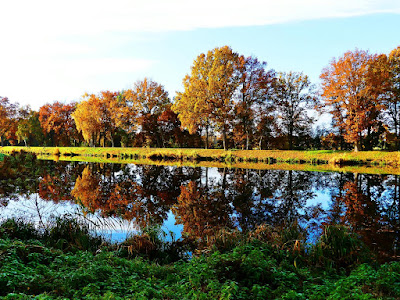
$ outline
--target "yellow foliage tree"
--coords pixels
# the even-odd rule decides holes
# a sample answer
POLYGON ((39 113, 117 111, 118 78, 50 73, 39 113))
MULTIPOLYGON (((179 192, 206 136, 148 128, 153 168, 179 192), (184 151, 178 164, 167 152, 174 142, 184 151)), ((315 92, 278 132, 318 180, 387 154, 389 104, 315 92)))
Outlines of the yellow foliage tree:
POLYGON ((213 127, 222 133, 224 149, 226 149, 226 136, 230 126, 233 115, 233 109, 234 105, 233 96, 239 85, 240 81, 239 69, 244 60, 228 46, 225 46, 208 51, 207 55, 202 53, 197 57, 192 66, 190 75, 186 75, 183 81, 184 88, 184 92, 178 93, 173 108, 174 112, 179 114, 179 118, 183 127, 187 128, 191 134, 204 127, 206 133, 206 148, 208 148, 208 135, 209 129, 213 127))

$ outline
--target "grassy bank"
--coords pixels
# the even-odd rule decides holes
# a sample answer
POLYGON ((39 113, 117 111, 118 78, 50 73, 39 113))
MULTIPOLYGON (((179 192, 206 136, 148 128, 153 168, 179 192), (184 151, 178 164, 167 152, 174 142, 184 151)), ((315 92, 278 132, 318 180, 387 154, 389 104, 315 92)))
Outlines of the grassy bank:
POLYGON ((400 152, 368 151, 357 152, 321 150, 315 151, 298 151, 276 150, 232 150, 226 151, 219 149, 186 149, 164 148, 102 148, 80 147, 1 147, 0 153, 8 154, 14 151, 19 151, 23 150, 33 152, 39 155, 45 156, 72 157, 77 156, 92 157, 121 160, 134 159, 149 159, 155 161, 166 160, 199 162, 204 161, 227 162, 225 163, 236 164, 245 162, 258 163, 296 163, 319 164, 346 165, 360 165, 364 164, 373 165, 387 165, 395 167, 400 166, 400 152))
MULTIPOLYGON (((400 299, 400 262, 387 263, 383 264, 371 263, 372 257, 356 237, 350 233, 342 226, 327 227, 324 233, 316 244, 310 247, 304 241, 300 232, 296 226, 289 227, 284 230, 275 230, 263 225, 246 236, 235 233, 226 234, 215 240, 212 248, 189 260, 180 260, 168 263, 156 263, 152 260, 138 255, 125 255, 124 248, 101 244, 96 251, 84 243, 78 244, 73 241, 90 238, 82 234, 83 230, 73 230, 79 234, 72 239, 70 235, 57 235, 51 240, 43 239, 40 233, 25 229, 30 224, 8 221, 0 225, 0 298, 5 299, 181 299, 400 299), (71 248, 60 247, 59 240, 67 241, 71 248)), ((65 223, 70 229, 71 223, 65 223)))
POLYGON ((60 157, 44 155, 37 155, 38 159, 43 160, 70 161, 100 163, 113 163, 128 164, 130 163, 144 165, 174 166, 183 167, 196 167, 219 168, 233 168, 242 169, 265 170, 291 170, 298 171, 321 172, 340 172, 351 173, 374 174, 385 174, 400 175, 400 167, 389 165, 356 165, 350 166, 334 164, 305 164, 283 163, 275 163, 273 164, 257 162, 242 162, 230 163, 215 161, 191 161, 161 160, 156 161, 149 159, 126 159, 122 160, 118 158, 91 157, 77 156, 62 156, 60 157))

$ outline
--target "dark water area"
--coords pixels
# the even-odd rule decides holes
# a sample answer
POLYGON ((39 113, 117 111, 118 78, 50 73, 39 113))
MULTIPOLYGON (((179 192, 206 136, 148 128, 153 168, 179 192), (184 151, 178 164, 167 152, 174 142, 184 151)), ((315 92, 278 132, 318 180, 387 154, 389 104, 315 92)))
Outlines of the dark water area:
POLYGON ((400 179, 398 175, 378 175, 277 170, 257 170, 245 169, 176 167, 152 165, 117 164, 73 162, 60 162, 37 160, 29 155, 5 161, 0 167, 0 220, 12 217, 27 219, 38 224, 44 224, 53 216, 67 214, 88 220, 96 231, 104 234, 114 241, 122 240, 129 234, 142 230, 148 226, 160 225, 166 231, 172 231, 177 238, 183 236, 201 240, 211 236, 223 228, 251 231, 261 224, 281 227, 296 222, 307 229, 309 243, 315 241, 321 233, 324 225, 335 224, 347 225, 372 249, 384 260, 399 260, 400 232, 400 179))

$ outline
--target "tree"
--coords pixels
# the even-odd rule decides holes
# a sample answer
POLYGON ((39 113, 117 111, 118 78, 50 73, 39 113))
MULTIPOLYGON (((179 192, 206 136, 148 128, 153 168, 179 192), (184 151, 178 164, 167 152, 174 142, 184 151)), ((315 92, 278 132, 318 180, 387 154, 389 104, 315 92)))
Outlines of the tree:
POLYGON ((215 127, 222 134, 224 150, 226 147, 226 136, 232 121, 234 104, 233 99, 234 93, 238 87, 240 82, 239 70, 244 60, 239 58, 239 55, 227 46, 225 46, 208 51, 207 55, 202 53, 197 57, 192 66, 190 75, 186 75, 183 81, 184 88, 184 92, 178 93, 172 109, 178 114, 183 127, 187 128, 190 133, 194 133, 198 130, 204 128, 206 132, 206 148, 208 148, 208 135, 210 127, 215 127))
POLYGON ((113 148, 118 130, 133 131, 135 124, 132 119, 136 114, 135 109, 128 105, 124 93, 118 92, 103 91, 96 95, 97 94, 84 95, 84 99, 78 104, 75 111, 72 115, 78 131, 81 132, 85 140, 93 146, 103 140, 103 146, 105 146, 105 140, 110 141, 113 148))
POLYGON ((395 136, 395 147, 398 151, 400 145, 399 141, 400 137, 400 46, 395 49, 391 51, 386 61, 386 69, 390 75, 389 80, 389 84, 387 96, 385 99, 386 112, 388 125, 393 129, 395 136))
POLYGON ((287 136, 289 150, 293 149, 294 136, 300 136, 309 130, 313 120, 307 115, 307 110, 312 108, 316 102, 316 94, 314 91, 314 87, 307 76, 302 73, 292 72, 287 73, 280 73, 275 90, 275 94, 272 98, 273 105, 277 114, 281 131, 287 136))
POLYGON ((66 104, 56 101, 56 102, 42 106, 39 110, 39 119, 44 132, 50 135, 51 141, 57 145, 68 146, 72 143, 70 142, 78 140, 78 136, 74 120, 73 121, 72 115, 76 107, 75 103, 66 104))
POLYGON ((25 146, 28 146, 30 140, 34 140, 38 142, 43 142, 43 134, 39 119, 39 113, 31 110, 30 106, 20 108, 19 113, 19 117, 16 135, 18 139, 18 142, 24 141, 25 146))
POLYGON ((17 115, 17 110, 18 104, 11 103, 7 97, 0 97, 0 134, 1 146, 4 146, 4 140, 6 136, 10 131, 15 124, 15 120, 17 115))
MULTIPOLYGON (((334 122, 334 126, 338 127, 347 142, 354 144, 354 150, 357 151, 361 149, 361 144, 364 139, 368 140, 373 129, 379 120, 380 111, 383 107, 381 99, 386 88, 387 74, 379 65, 379 61, 383 58, 376 55, 371 55, 366 51, 356 50, 353 52, 347 52, 337 60, 333 59, 330 65, 324 69, 321 75, 323 92, 322 96, 325 100, 324 106, 332 115, 334 122)), ((370 144, 366 143, 367 148, 371 148, 370 144)))
MULTIPOLYGON (((267 114, 271 106, 270 98, 274 90, 274 86, 276 79, 274 70, 265 71, 266 62, 260 62, 256 57, 249 57, 244 60, 243 66, 240 70, 240 86, 236 93, 235 114, 236 124, 234 134, 236 142, 241 144, 248 150, 250 146, 250 141, 255 131, 256 121, 265 123, 265 114, 267 114)), ((243 60, 245 58, 241 57, 239 58, 243 60)))
POLYGON ((92 146, 94 146, 97 142, 101 126, 100 120, 101 116, 100 106, 99 99, 95 97, 90 97, 89 99, 81 101, 77 106, 72 116, 75 122, 77 130, 82 133, 84 140, 92 146))
POLYGON ((170 107, 171 103, 168 94, 163 85, 160 84, 145 77, 144 79, 135 83, 133 88, 124 92, 127 104, 134 109, 136 121, 144 138, 145 142, 148 146, 155 145, 159 147, 163 147, 164 143, 160 126, 158 119, 164 111, 170 107))

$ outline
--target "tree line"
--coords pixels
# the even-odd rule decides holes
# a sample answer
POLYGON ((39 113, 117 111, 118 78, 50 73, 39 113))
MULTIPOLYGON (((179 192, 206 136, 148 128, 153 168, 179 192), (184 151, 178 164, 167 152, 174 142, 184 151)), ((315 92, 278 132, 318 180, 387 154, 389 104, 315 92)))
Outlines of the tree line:
POLYGON ((357 49, 332 60, 320 75, 321 85, 312 84, 308 76, 300 72, 278 72, 267 68, 267 63, 259 61, 255 56, 246 57, 225 46, 202 53, 194 60, 189 73, 183 79, 183 91, 179 92, 171 99, 163 85, 146 78, 135 83, 131 89, 116 92, 103 91, 98 94, 85 94, 80 101, 67 104, 56 102, 44 105, 36 112, 28 106, 22 107, 5 97, 0 97, 0 129, 1 145, 91 146, 160 147, 196 147, 234 149, 312 149, 371 150, 375 148, 399 150, 400 144, 400 46, 387 54, 372 54, 367 51, 357 49), (332 124, 328 128, 312 127, 316 120, 323 112, 332 116, 332 124))

